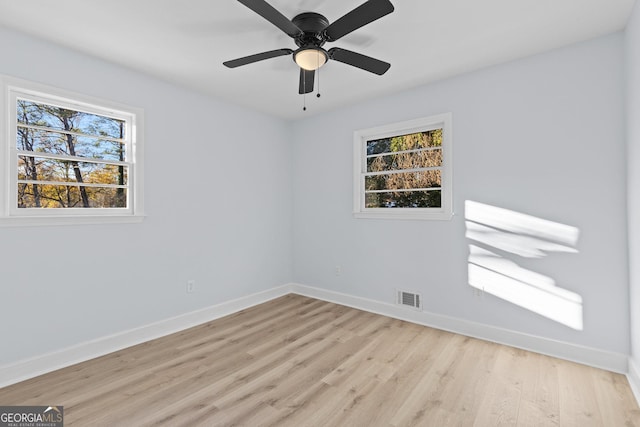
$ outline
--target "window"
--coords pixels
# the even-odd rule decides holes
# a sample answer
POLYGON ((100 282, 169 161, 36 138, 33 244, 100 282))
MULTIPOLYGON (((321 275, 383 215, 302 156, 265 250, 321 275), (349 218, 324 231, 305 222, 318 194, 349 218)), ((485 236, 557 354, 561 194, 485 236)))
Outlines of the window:
POLYGON ((0 225, 124 222, 137 222, 143 218, 142 177, 142 126, 143 114, 141 110, 83 96, 2 76, 3 102, 2 120, 7 123, 0 138, 0 159, 5 171, 2 175, 0 225))
POLYGON ((452 114, 441 115, 408 121, 375 128, 356 131, 354 135, 354 216, 358 218, 405 219, 450 219, 452 215, 451 148, 451 130, 452 114))

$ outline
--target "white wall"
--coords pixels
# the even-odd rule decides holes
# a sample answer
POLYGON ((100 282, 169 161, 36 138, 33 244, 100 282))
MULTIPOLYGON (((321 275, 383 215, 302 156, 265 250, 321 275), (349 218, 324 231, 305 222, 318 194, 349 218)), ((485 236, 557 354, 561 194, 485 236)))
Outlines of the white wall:
POLYGON ((640 7, 637 3, 626 30, 626 56, 627 108, 628 176, 628 217, 629 239, 630 291, 631 333, 631 346, 630 379, 635 388, 636 396, 640 402, 640 225, 638 221, 640 214, 640 7))
MULTIPOLYGON (((486 69, 378 100, 298 122, 293 125, 294 227, 294 281, 302 284, 393 304, 395 287, 422 292, 426 311, 624 355, 629 352, 629 323, 626 224, 626 180, 623 90, 623 34, 616 34, 552 52, 486 69), (453 112, 454 170, 454 219, 445 222, 370 220, 352 219, 352 135, 355 130, 446 112, 453 112), (582 296, 584 330, 576 330, 491 295, 474 296, 467 277, 468 243, 465 237, 464 205, 467 199, 579 228, 578 253, 551 253, 540 259, 530 259, 499 252, 520 266, 553 279, 558 285, 582 296), (342 275, 335 275, 335 266, 342 266, 342 275)), ((393 69, 382 78, 394 79, 393 69)))
POLYGON ((146 152, 145 195, 147 219, 141 224, 0 229, 0 366, 29 358, 288 283, 291 279, 291 204, 289 127, 285 122, 210 99, 112 65, 0 28, 1 73, 35 81, 144 108, 146 123, 146 152), (196 293, 186 294, 185 289, 187 279, 196 280, 196 293))

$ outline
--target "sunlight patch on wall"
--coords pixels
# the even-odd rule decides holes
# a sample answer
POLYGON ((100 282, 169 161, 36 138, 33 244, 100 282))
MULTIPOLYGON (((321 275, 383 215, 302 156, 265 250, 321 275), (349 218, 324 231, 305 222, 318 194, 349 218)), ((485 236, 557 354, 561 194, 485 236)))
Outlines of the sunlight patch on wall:
POLYGON ((577 228, 513 211, 467 200, 465 203, 466 237, 475 242, 469 245, 468 274, 469 285, 576 330, 583 330, 582 297, 577 293, 558 287, 554 279, 539 273, 523 268, 507 256, 530 258, 543 258, 554 252, 579 253, 575 248, 579 235, 577 228))

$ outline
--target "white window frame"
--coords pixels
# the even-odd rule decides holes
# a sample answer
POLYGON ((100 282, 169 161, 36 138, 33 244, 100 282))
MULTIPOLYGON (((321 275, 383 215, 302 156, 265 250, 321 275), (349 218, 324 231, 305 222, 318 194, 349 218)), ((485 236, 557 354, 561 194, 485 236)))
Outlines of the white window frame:
POLYGON ((6 76, 0 75, 1 94, 0 99, 0 192, 0 226, 23 226, 122 223, 132 223, 141 222, 144 216, 143 177, 144 165, 143 134, 144 113, 142 109, 84 95, 41 84, 6 76), (125 136, 128 159, 128 202, 126 208, 17 208, 17 183, 18 179, 16 138, 17 130, 16 102, 19 98, 122 120, 127 123, 125 136))
POLYGON ((450 220, 453 215, 452 150, 452 112, 442 114, 355 131, 353 141, 354 168, 353 185, 353 214, 355 218, 382 219, 438 220, 450 220), (367 164, 367 155, 366 146, 368 141, 396 136, 428 131, 443 128, 442 152, 443 156, 441 198, 441 208, 365 208, 365 176, 367 164))

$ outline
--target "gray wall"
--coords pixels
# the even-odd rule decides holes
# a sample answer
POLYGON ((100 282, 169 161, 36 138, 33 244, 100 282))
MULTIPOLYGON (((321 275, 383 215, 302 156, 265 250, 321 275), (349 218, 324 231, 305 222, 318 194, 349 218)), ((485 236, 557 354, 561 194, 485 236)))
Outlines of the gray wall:
MULTIPOLYGON (((629 245, 630 286, 631 328, 631 338, 632 360, 636 370, 640 369, 640 225, 638 221, 640 217, 640 7, 637 2, 626 31, 627 87, 627 116, 628 164, 628 211, 629 245)), ((640 376, 640 370, 635 374, 640 376)))
POLYGON ((289 129, 285 122, 210 99, 97 60, 0 28, 1 73, 141 107, 145 110, 146 130, 145 208, 148 216, 142 224, 91 226, 0 228, 0 359, 0 366, 157 321, 284 284, 291 281, 291 202, 289 129), (196 280, 196 292, 187 295, 185 282, 190 279, 196 280))
POLYGON ((296 282, 393 304, 395 287, 423 293, 425 310, 520 332, 624 354, 629 351, 629 319, 626 238, 626 180, 623 90, 623 34, 616 34, 552 52, 490 68, 378 100, 297 122, 293 125, 294 245, 294 278, 296 282), (453 112, 454 176, 454 218, 450 221, 357 220, 352 218, 352 139, 354 130, 446 112, 453 112), (557 286, 577 294, 582 298, 583 330, 577 330, 492 295, 476 297, 468 283, 467 267, 470 241, 465 238, 465 204, 469 200, 577 228, 580 236, 574 248, 578 253, 550 252, 541 258, 528 258, 497 250, 497 254, 527 270, 554 280, 557 286), (335 275, 335 266, 342 266, 342 275, 335 275))

